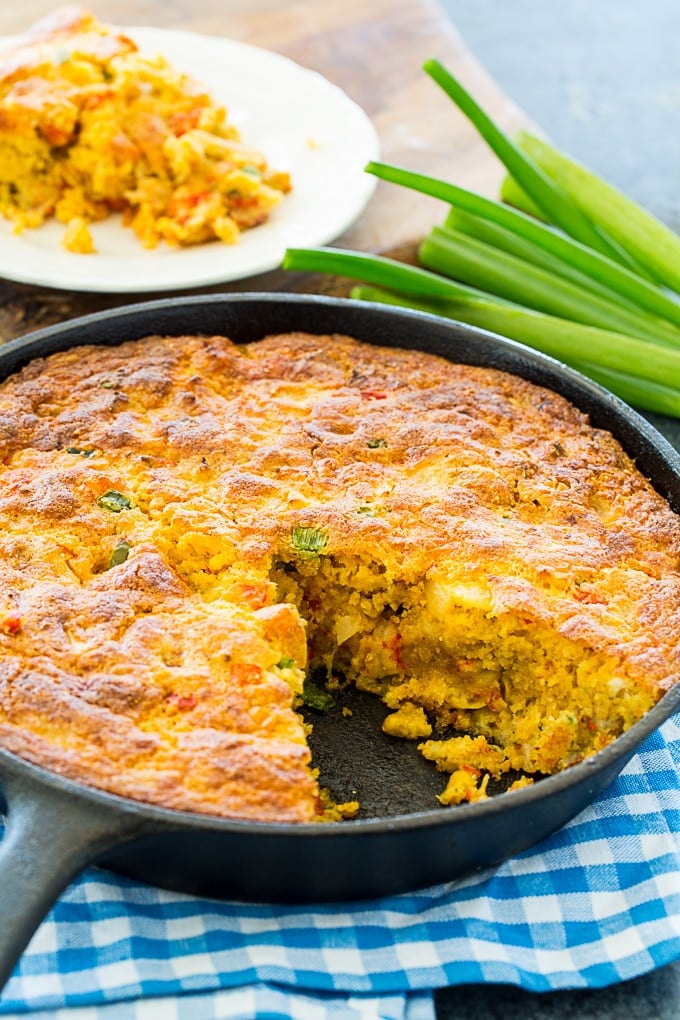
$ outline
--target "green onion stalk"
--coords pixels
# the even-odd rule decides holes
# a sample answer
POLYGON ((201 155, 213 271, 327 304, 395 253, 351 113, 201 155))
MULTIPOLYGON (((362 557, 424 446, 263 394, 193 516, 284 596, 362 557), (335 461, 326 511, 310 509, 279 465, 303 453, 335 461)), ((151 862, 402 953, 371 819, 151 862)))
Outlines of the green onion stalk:
POLYGON ((512 140, 500 129, 459 82, 436 60, 427 60, 423 68, 470 120, 507 170, 498 202, 441 179, 375 160, 364 169, 381 180, 440 199, 447 207, 442 222, 433 226, 418 247, 418 265, 413 266, 382 256, 327 247, 287 249, 282 268, 345 277, 356 285, 350 291, 352 299, 399 305, 459 321, 506 337, 554 357, 585 374, 638 408, 680 418, 680 238, 630 199, 543 140, 525 131, 512 140))

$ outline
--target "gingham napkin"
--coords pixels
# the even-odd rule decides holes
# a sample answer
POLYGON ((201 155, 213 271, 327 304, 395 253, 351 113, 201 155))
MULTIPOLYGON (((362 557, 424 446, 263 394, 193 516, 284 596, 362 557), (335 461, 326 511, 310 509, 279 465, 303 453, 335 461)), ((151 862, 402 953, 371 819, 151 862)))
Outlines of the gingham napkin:
POLYGON ((281 1017, 285 1020, 433 1020, 433 989, 448 985, 485 982, 515 984, 531 990, 601 987, 637 976, 680 957, 680 714, 650 737, 607 792, 557 834, 498 868, 459 882, 359 905, 288 908, 215 902, 169 893, 91 869, 67 890, 37 933, 0 1000, 0 1015, 30 1015, 32 1020, 252 1020, 281 1017))

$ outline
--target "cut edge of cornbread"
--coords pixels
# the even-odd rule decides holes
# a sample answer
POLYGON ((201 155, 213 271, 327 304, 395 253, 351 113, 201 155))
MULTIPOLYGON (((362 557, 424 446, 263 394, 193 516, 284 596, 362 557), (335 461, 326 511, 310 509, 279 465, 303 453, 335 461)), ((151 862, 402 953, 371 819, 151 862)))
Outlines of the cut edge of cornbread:
POLYGON ((535 777, 553 774, 579 762, 607 746, 650 709, 657 699, 651 690, 628 676, 619 657, 590 648, 548 624, 492 610, 492 591, 481 581, 446 583, 434 575, 413 581, 395 576, 386 581, 385 565, 321 555, 274 564, 271 575, 281 601, 294 603, 307 625, 310 670, 322 668, 330 683, 349 682, 380 697, 389 711, 382 728, 389 736, 417 741, 422 755, 451 777, 439 800, 445 805, 486 798, 489 779, 517 772, 524 777, 508 788, 520 788, 535 777))

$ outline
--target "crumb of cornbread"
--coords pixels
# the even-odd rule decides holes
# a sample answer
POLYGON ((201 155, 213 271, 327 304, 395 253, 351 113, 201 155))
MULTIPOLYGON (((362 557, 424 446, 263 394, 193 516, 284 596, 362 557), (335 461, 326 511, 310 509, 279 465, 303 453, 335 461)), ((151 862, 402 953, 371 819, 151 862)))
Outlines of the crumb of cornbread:
POLYGON ((487 790, 489 779, 489 774, 483 774, 471 768, 460 768, 451 773, 444 791, 436 797, 443 806, 457 805, 465 802, 472 803, 488 799, 487 790))
POLYGON ((431 736, 432 727, 423 708, 410 702, 405 702, 386 717, 383 723, 383 731, 392 736, 414 739, 431 736))
POLYGON ((95 251, 86 226, 118 212, 145 248, 154 248, 162 241, 175 247, 219 240, 234 245, 243 231, 265 222, 291 186, 289 174, 269 167, 265 156, 243 141, 225 112, 196 81, 173 68, 162 56, 142 54, 127 35, 78 7, 63 7, 35 24, 11 49, 0 54, 0 213, 13 222, 16 231, 38 227, 51 217, 68 226, 62 244, 70 251, 83 254, 95 251))
POLYGON ((532 778, 554 773, 598 752, 641 717, 680 677, 680 520, 617 443, 564 398, 509 374, 342 337, 293 333, 239 346, 222 337, 150 337, 118 346, 77 348, 36 360, 0 386, 0 741, 7 749, 73 779, 142 801, 227 817, 293 822, 348 816, 356 804, 332 807, 320 789, 308 746, 309 727, 297 711, 307 674, 323 670, 382 699, 394 739, 413 739, 442 777, 441 803, 453 804, 487 797, 489 778, 507 780, 514 769, 532 778))
POLYGON ((70 251, 81 254, 90 254, 96 251, 94 241, 86 220, 82 217, 76 216, 69 220, 67 228, 62 239, 63 246, 70 251))

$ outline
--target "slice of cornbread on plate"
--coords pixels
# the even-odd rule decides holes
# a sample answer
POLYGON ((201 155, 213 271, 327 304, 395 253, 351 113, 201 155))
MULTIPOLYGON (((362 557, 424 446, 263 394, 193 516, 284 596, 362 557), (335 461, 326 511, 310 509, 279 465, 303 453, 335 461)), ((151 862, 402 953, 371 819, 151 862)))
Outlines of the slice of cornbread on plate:
POLYGON ((52 216, 66 225, 62 243, 71 251, 85 255, 96 251, 89 224, 119 212, 145 248, 153 248, 163 241, 171 245, 193 245, 218 240, 234 244, 242 231, 263 223, 292 186, 288 173, 270 168, 265 155, 246 143, 222 106, 195 80, 173 67, 159 54, 144 54, 124 31, 100 21, 87 10, 72 6, 57 9, 0 53, 0 211, 19 231, 38 227, 52 216))

